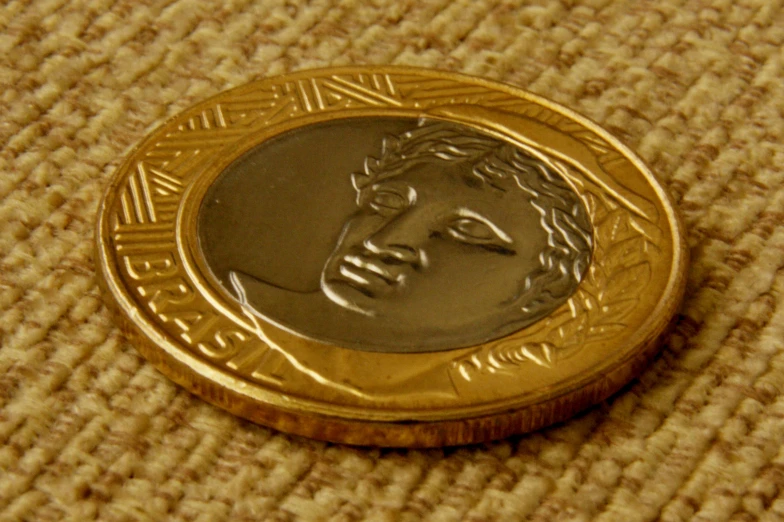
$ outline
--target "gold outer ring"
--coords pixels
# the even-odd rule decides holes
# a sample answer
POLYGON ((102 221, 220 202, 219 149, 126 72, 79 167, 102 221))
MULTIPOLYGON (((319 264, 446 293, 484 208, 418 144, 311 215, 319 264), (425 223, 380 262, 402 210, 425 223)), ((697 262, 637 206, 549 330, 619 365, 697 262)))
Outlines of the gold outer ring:
POLYGON ((204 399, 247 419, 294 434, 350 444, 421 447, 472 443, 537 429, 564 419, 614 393, 644 368, 656 352, 684 293, 687 253, 682 227, 667 194, 639 158, 597 124, 553 102, 511 86, 459 74, 406 67, 383 66, 311 70, 255 82, 214 96, 169 119, 132 150, 113 178, 100 208, 96 232, 96 259, 102 287, 116 311, 125 336, 165 375, 204 399), (586 204, 594 230, 595 247, 590 271, 570 300, 543 320, 503 338, 478 346, 434 353, 398 354, 365 352, 311 342, 248 315, 212 277, 199 250, 195 219, 207 188, 232 161, 265 140, 303 125, 340 118, 425 115, 475 127, 560 165, 566 179, 586 204))

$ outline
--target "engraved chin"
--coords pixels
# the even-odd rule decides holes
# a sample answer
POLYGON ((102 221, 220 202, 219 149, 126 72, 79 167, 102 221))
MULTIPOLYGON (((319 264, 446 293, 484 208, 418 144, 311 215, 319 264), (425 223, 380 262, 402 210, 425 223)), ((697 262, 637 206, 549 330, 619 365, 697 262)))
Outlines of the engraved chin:
POLYGON ((375 315, 373 302, 377 298, 382 298, 398 292, 404 285, 406 277, 404 264, 391 264, 371 255, 350 253, 346 255, 330 259, 322 274, 321 288, 324 293, 330 300, 343 307, 367 315, 375 315))

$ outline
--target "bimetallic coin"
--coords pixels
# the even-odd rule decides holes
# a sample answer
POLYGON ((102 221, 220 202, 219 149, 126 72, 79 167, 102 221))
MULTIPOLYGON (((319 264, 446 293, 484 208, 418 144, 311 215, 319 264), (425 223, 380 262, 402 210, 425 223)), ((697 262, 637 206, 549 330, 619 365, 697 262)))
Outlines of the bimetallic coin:
POLYGON ((504 437, 549 425, 609 396, 640 371, 651 358, 682 297, 687 259, 681 227, 664 190, 636 156, 595 124, 558 105, 513 87, 453 73, 402 67, 361 67, 307 71, 248 84, 213 97, 164 123, 128 156, 106 193, 98 221, 97 258, 102 281, 133 343, 166 375, 207 400, 251 420, 289 432, 342 443, 393 446, 454 445, 504 437))

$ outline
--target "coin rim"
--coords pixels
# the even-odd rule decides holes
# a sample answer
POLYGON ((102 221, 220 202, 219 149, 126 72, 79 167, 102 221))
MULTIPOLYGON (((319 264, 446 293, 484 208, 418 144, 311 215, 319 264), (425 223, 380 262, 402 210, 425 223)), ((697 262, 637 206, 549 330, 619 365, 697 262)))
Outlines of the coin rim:
MULTIPOLYGON (((176 346, 152 324, 135 322, 140 307, 125 293, 111 259, 109 244, 103 240, 108 233, 108 205, 123 179, 120 175, 133 161, 136 152, 155 139, 161 130, 194 108, 209 104, 212 100, 226 95, 226 90, 179 112, 152 131, 127 154, 102 199, 96 231, 96 253, 100 284, 121 320, 122 329, 144 356, 169 377, 207 400, 243 417, 287 431, 312 437, 358 444, 371 442, 382 445, 431 445, 456 444, 501 437, 521 431, 528 431, 565 418, 613 393, 641 371, 657 350, 658 341, 677 309, 685 289, 687 254, 682 225, 666 190, 636 154, 596 123, 566 107, 508 84, 451 72, 417 68, 384 66, 375 68, 351 67, 306 70, 284 76, 288 81, 325 73, 348 74, 379 72, 441 76, 504 91, 539 104, 572 119, 603 138, 635 166, 650 184, 667 219, 672 237, 673 258, 667 284, 664 288, 661 299, 646 321, 629 337, 638 348, 625 351, 625 356, 603 365, 601 374, 591 367, 571 379, 570 385, 559 387, 558 393, 549 395, 530 393, 511 404, 507 401, 493 408, 484 403, 473 408, 484 413, 457 411, 452 415, 442 412, 422 416, 402 425, 384 412, 346 416, 341 415, 347 408, 328 408, 330 415, 315 414, 309 407, 315 401, 299 399, 284 401, 259 398, 259 385, 219 369, 176 346), (441 430, 452 435, 435 435, 441 430), (354 433, 362 426, 362 435, 354 433)), ((280 396, 286 394, 262 387, 262 396, 280 396)))

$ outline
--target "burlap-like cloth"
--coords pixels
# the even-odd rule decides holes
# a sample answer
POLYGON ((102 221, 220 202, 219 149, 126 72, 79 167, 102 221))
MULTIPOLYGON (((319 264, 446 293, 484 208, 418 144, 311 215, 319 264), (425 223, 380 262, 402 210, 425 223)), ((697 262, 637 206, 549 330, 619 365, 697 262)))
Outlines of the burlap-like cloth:
POLYGON ((0 336, 0 521, 16 521, 401 520, 740 521, 784 519, 784 397, 784 117, 784 11, 780 0, 577 0, 518 2, 511 0, 313 0, 218 1, 44 0, 9 2, 0 9, 0 336), (163 377, 122 338, 98 292, 92 261, 93 229, 99 197, 126 150, 163 118, 221 90, 262 77, 316 66, 363 64, 412 64, 464 72, 509 82, 559 101, 598 121, 641 154, 672 193, 685 222, 693 258, 685 307, 662 353, 649 369, 612 399, 559 426, 496 443, 443 450, 413 451, 351 448, 291 437, 238 419, 198 399, 163 377))

